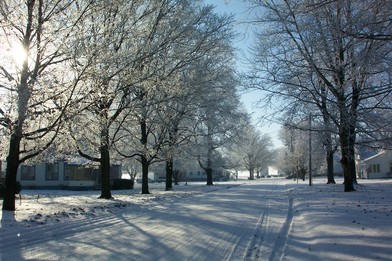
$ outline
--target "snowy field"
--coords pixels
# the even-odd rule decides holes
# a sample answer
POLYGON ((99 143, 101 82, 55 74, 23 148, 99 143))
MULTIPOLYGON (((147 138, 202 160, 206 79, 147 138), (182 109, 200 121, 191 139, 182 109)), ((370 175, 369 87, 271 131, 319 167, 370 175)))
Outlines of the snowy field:
POLYGON ((309 187, 307 181, 298 184, 292 180, 278 179, 264 179, 255 181, 220 182, 209 188, 202 183, 191 183, 175 186, 175 191, 169 192, 162 191, 164 184, 150 184, 150 195, 141 195, 139 185, 132 191, 113 191, 114 200, 99 200, 99 191, 22 190, 22 201, 17 200, 17 210, 15 214, 5 211, 1 213, 0 234, 0 260, 274 260, 392 260, 392 180, 360 180, 356 192, 344 193, 342 184, 326 185, 324 179, 315 180, 314 185, 309 187))

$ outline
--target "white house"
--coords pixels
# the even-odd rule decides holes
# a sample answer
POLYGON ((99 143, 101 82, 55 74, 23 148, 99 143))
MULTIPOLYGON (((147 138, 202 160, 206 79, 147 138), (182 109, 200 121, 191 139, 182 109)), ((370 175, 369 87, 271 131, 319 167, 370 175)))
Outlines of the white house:
MULTIPOLYGON (((277 177, 280 175, 279 172, 278 168, 274 166, 268 166, 260 171, 259 176, 260 174, 259 178, 272 177, 277 177)), ((231 172, 233 177, 235 177, 235 176, 239 179, 248 179, 250 178, 250 174, 249 170, 233 170, 235 169, 229 171, 231 172)), ((257 178, 257 174, 255 171, 254 176, 255 180, 257 178)))
POLYGON ((279 173, 277 167, 273 166, 269 166, 261 171, 261 175, 265 177, 278 177, 279 175, 279 173))
POLYGON ((392 151, 383 151, 368 158, 364 159, 359 162, 358 170, 358 174, 359 178, 365 178, 369 179, 378 178, 392 178, 392 151))
MULTIPOLYGON (((17 175, 17 180, 21 182, 22 188, 55 188, 78 189, 90 189, 99 188, 101 185, 101 177, 99 168, 90 167, 74 163, 70 163, 63 160, 59 160, 52 163, 39 163, 30 165, 24 164, 20 165, 17 175)), ((121 179, 121 165, 112 165, 110 171, 110 176, 111 182, 115 179, 121 179)))

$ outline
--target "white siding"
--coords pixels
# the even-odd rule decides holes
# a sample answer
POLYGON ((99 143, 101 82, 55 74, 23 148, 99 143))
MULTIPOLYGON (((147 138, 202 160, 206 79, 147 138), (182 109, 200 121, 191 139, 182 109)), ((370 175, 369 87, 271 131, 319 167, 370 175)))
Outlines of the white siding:
POLYGON ((386 178, 391 177, 392 173, 391 169, 392 163, 392 152, 390 151, 384 151, 374 156, 369 158, 362 161, 360 165, 360 174, 362 174, 362 177, 371 179, 374 178, 386 178))

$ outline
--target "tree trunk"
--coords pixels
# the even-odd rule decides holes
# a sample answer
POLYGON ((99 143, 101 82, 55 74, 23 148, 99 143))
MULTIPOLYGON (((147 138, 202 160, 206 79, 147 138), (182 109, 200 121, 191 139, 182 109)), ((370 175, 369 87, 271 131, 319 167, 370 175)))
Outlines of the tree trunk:
POLYGON ((142 173, 142 194, 150 194, 149 190, 148 181, 149 163, 146 157, 143 155, 142 157, 141 155, 142 173))
POLYGON ((353 184, 357 184, 357 180, 356 171, 357 171, 356 166, 356 162, 355 145, 356 141, 355 128, 353 127, 350 128, 349 137, 349 148, 350 158, 349 165, 352 182, 353 184))
POLYGON ((213 180, 212 176, 213 172, 212 167, 207 167, 205 170, 207 177, 207 183, 206 185, 208 186, 213 185, 213 180))
POLYGON ((173 168, 173 160, 170 156, 166 161, 166 186, 165 190, 168 191, 174 190, 173 189, 172 181, 173 179, 173 173, 174 175, 173 168))
POLYGON ((7 158, 7 164, 5 182, 5 186, 3 204, 2 210, 15 211, 15 190, 17 173, 19 165, 20 143, 20 135, 14 133, 11 137, 10 141, 9 152, 7 158))
POLYGON ((109 151, 108 146, 107 144, 103 144, 100 149, 101 160, 100 161, 101 178, 102 182, 101 194, 99 198, 108 199, 112 199, 112 196, 110 186, 110 155, 109 151))
POLYGON ((252 169, 249 170, 249 176, 250 174, 249 178, 250 180, 254 180, 254 170, 252 169))
POLYGON ((336 184, 335 180, 334 179, 334 151, 332 147, 332 141, 331 134, 332 133, 328 132, 326 133, 325 134, 325 141, 324 141, 326 148, 326 153, 327 171, 327 175, 328 181, 327 179, 327 184, 336 184))
POLYGON ((213 185, 213 176, 212 159, 212 153, 213 149, 211 148, 209 148, 207 154, 207 165, 205 169, 205 170, 207 177, 207 186, 212 185, 213 185))
POLYGON ((342 155, 341 162, 343 170, 344 180, 344 191, 347 192, 355 191, 354 185, 353 185, 356 180, 355 146, 356 138, 355 128, 356 122, 356 109, 354 109, 358 107, 359 100, 359 96, 354 90, 352 100, 351 110, 352 111, 348 112, 345 106, 345 100, 343 97, 339 97, 338 102, 340 109, 340 126, 339 131, 340 143, 342 155))
POLYGON ((320 83, 322 96, 321 105, 321 110, 323 118, 324 127, 323 142, 326 148, 326 155, 327 171, 327 175, 328 179, 327 184, 336 184, 336 183, 334 179, 334 174, 333 161, 334 151, 332 145, 332 135, 330 130, 331 120, 327 105, 327 89, 325 85, 321 80, 320 83))
POLYGON ((334 154, 332 150, 327 149, 326 162, 327 160, 327 175, 328 179, 327 184, 336 184, 335 180, 334 179, 334 168, 333 163, 334 165, 334 160, 333 158, 334 154))
MULTIPOLYGON (((177 138, 176 140, 178 129, 178 122, 176 121, 171 123, 173 124, 169 130, 169 134, 168 132, 169 140, 168 155, 166 161, 166 191, 168 191, 173 190, 173 184, 174 168, 174 164, 173 155, 175 155, 175 149, 177 142, 177 138)), ((175 178, 176 184, 177 186, 178 184, 178 177, 175 178)))
POLYGON ((344 191, 347 192, 355 191, 353 184, 353 176, 355 175, 355 166, 354 155, 350 155, 349 141, 348 136, 350 134, 342 132, 344 133, 340 133, 340 141, 342 154, 341 163, 343 169, 344 181, 344 191), (354 161, 354 170, 352 168, 352 161, 354 161), (353 175, 352 171, 354 171, 353 175))
MULTIPOLYGON (((28 59, 24 59, 21 72, 19 84, 17 86, 18 99, 17 103, 18 113, 18 120, 12 130, 12 133, 10 139, 9 150, 7 158, 7 164, 5 182, 5 187, 3 203, 3 210, 15 211, 15 190, 17 173, 20 162, 19 163, 20 151, 20 143, 22 138, 23 128, 28 108, 28 102, 31 96, 31 92, 28 87, 29 77, 36 78, 30 74, 28 66, 28 59)), ((33 31, 33 16, 34 2, 29 2, 27 6, 28 8, 28 20, 23 41, 24 47, 26 50, 30 50, 30 38, 33 31)))
POLYGON ((102 121, 100 137, 101 141, 100 142, 100 158, 99 163, 100 161, 101 179, 102 185, 101 190, 101 194, 99 198, 108 199, 112 198, 110 187, 110 163, 109 140, 108 117, 108 112, 107 108, 109 107, 106 103, 102 103, 100 108, 101 110, 100 116, 102 121))
POLYGON ((147 140, 148 142, 147 126, 146 122, 143 118, 140 123, 141 131, 141 145, 142 143, 144 150, 143 154, 144 153, 141 157, 142 171, 142 194, 150 194, 148 184, 148 180, 149 164, 146 153, 147 153, 147 140))

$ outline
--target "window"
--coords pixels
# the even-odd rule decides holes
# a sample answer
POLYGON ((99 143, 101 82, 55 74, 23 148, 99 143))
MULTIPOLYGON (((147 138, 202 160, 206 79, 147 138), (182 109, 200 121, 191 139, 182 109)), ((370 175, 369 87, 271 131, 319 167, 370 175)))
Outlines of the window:
POLYGON ((368 169, 368 173, 380 173, 380 165, 378 164, 371 164, 373 165, 369 165, 368 169))
POLYGON ((21 180, 35 180, 35 166, 26 165, 22 165, 21 168, 21 180))
POLYGON ((83 181, 89 181, 93 180, 94 181, 99 170, 98 169, 90 168, 85 167, 76 165, 66 165, 65 167, 64 180, 83 181))
POLYGON ((392 172, 392 160, 390 163, 390 168, 389 172, 392 172))
POLYGON ((49 180, 47 181, 54 180, 59 180, 59 165, 60 164, 56 163, 51 164, 49 163, 47 164, 46 165, 45 180, 49 180))

